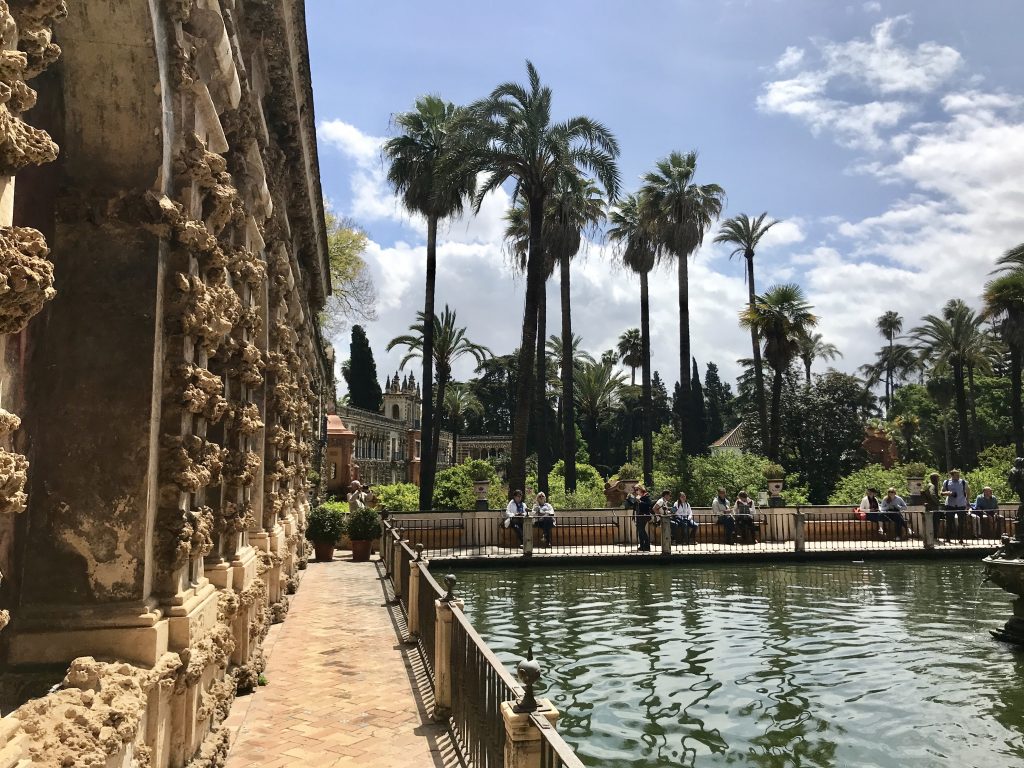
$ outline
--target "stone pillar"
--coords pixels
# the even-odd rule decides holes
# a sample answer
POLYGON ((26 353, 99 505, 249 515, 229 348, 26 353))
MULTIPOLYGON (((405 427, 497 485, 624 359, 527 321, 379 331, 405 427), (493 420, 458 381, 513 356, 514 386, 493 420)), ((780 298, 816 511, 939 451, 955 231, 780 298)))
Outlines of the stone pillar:
MULTIPOLYGON (((505 729, 504 768, 541 768, 541 731, 531 717, 531 713, 520 713, 515 711, 516 702, 502 702, 501 711, 505 729)), ((555 728, 560 714, 547 699, 541 698, 536 700, 538 707, 534 713, 546 721, 546 728, 555 728)))
POLYGON ((663 514, 660 524, 661 555, 670 555, 672 551, 671 526, 671 516, 667 514, 663 514))
POLYGON ((806 543, 805 524, 805 516, 798 508, 794 515, 794 550, 797 552, 804 552, 806 543))
POLYGON ((434 711, 432 716, 435 721, 445 721, 451 714, 452 696, 451 663, 453 607, 464 608, 464 601, 456 599, 451 600, 439 599, 435 601, 436 620, 435 625, 434 694, 434 711))
POLYGON ((419 607, 420 567, 427 567, 427 561, 417 560, 410 563, 410 569, 407 622, 408 641, 413 642, 419 635, 419 607))
POLYGON ((533 518, 528 516, 523 519, 523 553, 524 557, 532 557, 534 546, 534 535, 533 518))
POLYGON ((923 514, 922 521, 922 528, 918 531, 921 536, 925 549, 934 549, 936 544, 933 517, 935 512, 926 510, 923 514))

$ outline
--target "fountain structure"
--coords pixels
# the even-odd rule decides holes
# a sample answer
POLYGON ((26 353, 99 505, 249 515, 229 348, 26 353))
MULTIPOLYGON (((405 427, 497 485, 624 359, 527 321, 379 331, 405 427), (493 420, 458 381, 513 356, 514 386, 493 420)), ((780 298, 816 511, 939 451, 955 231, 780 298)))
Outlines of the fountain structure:
POLYGON ((1009 474, 1009 483, 1021 502, 1018 506, 1013 539, 1003 533, 1000 549, 984 560, 987 578, 1002 588, 1016 596, 1013 615, 1000 630, 991 632, 996 639, 1024 646, 1024 458, 1018 457, 1009 474))

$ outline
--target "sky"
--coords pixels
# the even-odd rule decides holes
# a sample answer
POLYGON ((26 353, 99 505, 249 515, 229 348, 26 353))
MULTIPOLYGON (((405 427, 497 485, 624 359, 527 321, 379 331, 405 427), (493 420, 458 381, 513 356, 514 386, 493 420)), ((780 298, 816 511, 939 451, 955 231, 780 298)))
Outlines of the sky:
MULTIPOLYGON (((724 216, 765 212, 782 221, 765 236, 755 260, 757 292, 781 282, 799 282, 819 318, 818 331, 844 355, 833 363, 816 362, 817 373, 831 366, 850 373, 873 358, 882 341, 875 328, 876 317, 893 308, 905 317, 905 331, 954 295, 977 307, 985 280, 999 254, 1024 240, 1024 59, 1018 55, 1024 4, 999 0, 927 0, 840 2, 817 0, 728 0, 712 3, 687 0, 520 2, 512 5, 453 0, 432 3, 307 0, 307 12, 323 190, 331 210, 355 220, 370 235, 366 258, 377 292, 377 320, 365 324, 381 378, 396 371, 401 351, 385 352, 387 341, 406 331, 422 308, 425 267, 425 222, 402 211, 386 182, 380 149, 396 113, 411 109, 417 96, 432 93, 461 104, 483 97, 500 81, 526 82, 525 60, 533 60, 544 83, 553 87, 555 119, 584 114, 607 124, 621 144, 619 164, 625 192, 637 190, 640 176, 672 150, 699 152, 697 183, 719 183, 728 193, 724 216)), ((450 304, 470 338, 499 354, 509 354, 520 342, 524 283, 511 269, 502 236, 511 189, 501 189, 485 200, 479 214, 448 223, 439 237, 437 309, 450 304)), ((736 319, 747 298, 742 261, 713 241, 714 227, 690 262, 691 349, 702 371, 713 360, 729 382, 739 373, 737 359, 751 356, 750 340, 736 319)), ((617 265, 614 250, 596 237, 573 264, 572 291, 573 327, 594 357, 613 347, 624 329, 639 326, 638 278, 617 265)), ((666 265, 651 280, 652 365, 670 385, 679 378, 678 311, 675 269, 666 265)), ((558 276, 548 282, 549 334, 558 332, 558 276)), ((341 359, 348 356, 348 336, 334 340, 341 359)), ((473 375, 471 363, 454 370, 462 380, 473 375)))

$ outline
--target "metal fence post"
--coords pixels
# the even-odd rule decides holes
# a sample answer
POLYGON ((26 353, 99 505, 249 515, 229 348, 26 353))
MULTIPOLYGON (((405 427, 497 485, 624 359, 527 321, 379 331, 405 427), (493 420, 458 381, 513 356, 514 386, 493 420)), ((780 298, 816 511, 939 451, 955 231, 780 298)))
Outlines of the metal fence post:
POLYGON ((435 721, 447 720, 451 716, 452 698, 452 670, 451 666, 452 650, 452 623, 454 618, 452 606, 462 609, 464 605, 463 601, 455 598, 453 592, 456 581, 455 576, 450 574, 445 576, 444 582, 448 590, 447 594, 434 602, 436 615, 434 652, 434 711, 432 716, 435 721))
POLYGON ((528 658, 520 662, 517 668, 517 676, 525 687, 525 695, 518 701, 509 701, 501 703, 501 711, 505 729, 504 768, 542 768, 542 729, 554 729, 560 714, 547 699, 534 697, 533 687, 540 677, 540 667, 532 658, 532 653, 528 653, 528 658))
POLYGON ((660 525, 661 551, 661 555, 671 555, 672 549, 672 539, 671 518, 669 514, 664 514, 661 518, 660 525))
POLYGON ((794 518, 794 547, 796 552, 804 552, 806 543, 805 524, 805 517, 798 506, 794 518))

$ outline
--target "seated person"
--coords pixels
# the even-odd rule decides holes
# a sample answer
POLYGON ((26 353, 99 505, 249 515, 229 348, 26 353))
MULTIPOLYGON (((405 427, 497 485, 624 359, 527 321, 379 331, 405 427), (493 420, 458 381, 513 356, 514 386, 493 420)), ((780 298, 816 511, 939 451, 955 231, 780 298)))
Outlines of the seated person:
POLYGON ((985 486, 981 495, 977 496, 972 506, 973 512, 969 515, 977 538, 981 538, 981 518, 986 517, 991 518, 998 523, 994 528, 997 534, 1001 532, 1003 516, 999 512, 999 503, 998 498, 994 496, 991 486, 985 486))
POLYGON ((548 502, 545 494, 541 492, 537 494, 533 509, 534 523, 534 528, 541 530, 543 544, 546 548, 551 546, 551 533, 555 523, 555 512, 552 505, 548 502))
POLYGON ((739 531, 741 539, 748 538, 755 544, 759 543, 757 536, 757 529, 755 525, 756 508, 753 500, 745 490, 738 493, 734 508, 736 523, 736 529, 739 531))
POLYGON ((502 523, 503 527, 513 529, 518 539, 521 548, 523 541, 523 522, 527 515, 527 513, 523 499, 523 491, 516 489, 505 510, 502 523))
POLYGON ((716 522, 724 528, 726 536, 726 542, 731 545, 735 544, 736 519, 733 513, 731 504, 726 494, 726 489, 723 487, 719 487, 716 495, 713 499, 711 505, 712 513, 715 517, 716 522))
POLYGON ((695 537, 699 523, 694 520, 692 509, 687 500, 687 496, 684 492, 680 492, 677 500, 673 507, 673 515, 670 521, 674 540, 679 532, 683 544, 690 544, 695 537))
POLYGON ((890 521, 895 525, 896 533, 896 541, 901 541, 904 535, 911 537, 913 533, 906 524, 903 514, 907 509, 907 504, 897 493, 895 487, 890 487, 887 491, 886 496, 880 501, 880 523, 886 520, 890 521))

